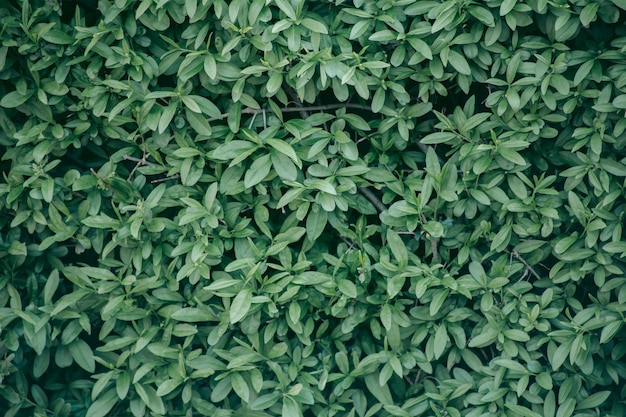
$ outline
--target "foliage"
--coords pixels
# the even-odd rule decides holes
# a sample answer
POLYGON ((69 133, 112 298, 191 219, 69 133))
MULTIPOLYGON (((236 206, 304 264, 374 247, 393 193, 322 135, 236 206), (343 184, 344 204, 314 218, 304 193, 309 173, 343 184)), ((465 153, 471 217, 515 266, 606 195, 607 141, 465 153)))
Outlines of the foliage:
POLYGON ((481 2, 466 0, 102 0, 98 1, 10 0, 0 5, 0 410, 8 416, 419 416, 589 417, 626 415, 625 255, 626 99, 625 0, 492 0, 481 2))

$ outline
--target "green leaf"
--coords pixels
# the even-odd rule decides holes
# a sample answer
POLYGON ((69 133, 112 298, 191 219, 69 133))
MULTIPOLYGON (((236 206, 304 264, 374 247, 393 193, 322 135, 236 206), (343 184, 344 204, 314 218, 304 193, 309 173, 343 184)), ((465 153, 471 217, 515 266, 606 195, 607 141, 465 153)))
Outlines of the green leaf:
POLYGON ((562 344, 557 347, 549 358, 548 358, 551 364, 554 371, 557 371, 567 358, 569 354, 570 350, 571 343, 567 344, 562 344))
POLYGON ((445 231, 444 227, 442 223, 437 221, 429 221, 422 225, 423 229, 433 237, 436 238, 443 237, 445 233, 445 231))
POLYGON ((175 379, 167 379, 160 384, 159 385, 156 394, 160 397, 166 396, 177 388, 182 384, 183 381, 180 377, 175 379))
POLYGON ((534 412, 526 407, 520 405, 514 404, 504 403, 505 407, 518 414, 522 417, 543 417, 539 414, 534 412))
POLYGON ((379 113, 382 109, 385 104, 386 97, 385 90, 381 87, 379 87, 376 91, 373 97, 371 105, 372 111, 372 112, 377 113, 379 113))
POLYGON ((130 385, 130 374, 126 371, 122 371, 124 372, 120 373, 116 381, 116 390, 117 394, 120 399, 125 399, 128 393, 130 385))
POLYGON ((323 34, 328 34, 328 30, 324 24, 324 23, 318 21, 311 18, 306 18, 302 19, 301 24, 306 27, 312 31, 323 34))
POLYGON ((233 300, 229 310, 230 323, 234 324, 242 320, 247 314, 251 307, 252 294, 252 290, 248 288, 244 288, 237 294, 233 300))
POLYGON ((626 0, 611 0, 611 2, 615 4, 618 7, 623 10, 626 10, 626 0))
POLYGON ((439 325, 435 333, 434 340, 434 356, 436 360, 441 357, 445 351, 446 346, 449 340, 449 338, 446 327, 443 325, 439 325))
POLYGON ((233 373, 231 376, 231 385, 233 389, 242 400, 246 402, 246 403, 250 401, 250 390, 248 385, 242 376, 238 373, 233 373))
POLYGON ((24 94, 17 91, 13 91, 4 95, 0 101, 0 107, 9 108, 14 108, 19 106, 23 104, 32 96, 32 92, 24 94))
POLYGON ((135 383, 133 385, 137 393, 143 402, 147 405, 149 409, 158 414, 165 414, 166 412, 164 404, 161 398, 151 386, 135 383))
POLYGON ((328 217, 328 213, 319 207, 318 210, 312 209, 307 217, 306 222, 306 234, 308 239, 312 242, 319 238, 322 234, 326 226, 328 217))
POLYGON ((295 11, 292 6, 288 0, 274 0, 275 3, 286 16, 293 21, 297 21, 297 17, 295 11))
POLYGON ((433 145, 437 144, 446 143, 454 139, 456 139, 457 135, 451 132, 436 132, 426 135, 422 140, 421 138, 420 142, 425 145, 433 145))
POLYGON ((308 179, 304 182, 306 186, 311 187, 332 195, 337 195, 337 192, 335 188, 331 183, 326 180, 322 179, 308 179))
POLYGON ((611 395, 611 391, 600 391, 592 394, 587 397, 581 401, 577 404, 576 409, 579 410, 588 409, 602 406, 605 402, 611 395))
POLYGON ((269 145, 277 151, 285 155, 291 159, 299 168, 302 168, 302 164, 300 160, 296 154, 292 146, 285 141, 277 139, 270 138, 265 140, 265 143, 269 145))
POLYGON ((395 258, 398 262, 400 268, 406 267, 408 263, 408 252, 404 243, 402 239, 394 230, 388 228, 386 238, 387 236, 387 242, 395 258))
MULTIPOLYGON (((581 22, 584 27, 588 27, 591 22, 596 19, 596 15, 600 6, 600 2, 593 2, 586 4, 583 8, 580 13, 579 18, 581 22)), ((575 81, 574 85, 578 85, 575 81)))
POLYGON ((269 173, 271 169, 272 165, 269 153, 258 158, 252 163, 250 167, 246 172, 244 178, 244 184, 246 188, 251 188, 257 184, 263 181, 264 179, 269 173))
POLYGON ((495 21, 493 16, 491 12, 487 9, 483 7, 477 6, 468 6, 468 10, 471 15, 487 26, 491 27, 495 25, 495 21))
POLYGON ((302 417, 302 411, 299 402, 294 399, 290 396, 285 396, 283 399, 282 412, 282 416, 298 417, 302 417))
POLYGON ((76 39, 75 37, 71 36, 64 32, 60 30, 53 30, 48 31, 42 35, 42 38, 48 42, 55 44, 62 45, 69 45, 74 43, 76 39))
POLYGON ((601 161, 601 165, 603 169, 613 175, 622 177, 626 176, 626 165, 611 159, 603 158, 601 161))
POLYGON ((600 344, 606 343, 611 340, 618 331, 623 327, 624 321, 620 320, 616 320, 609 323, 605 325, 602 329, 600 339, 600 344))
POLYGON ((177 110, 178 106, 175 104, 171 104, 163 108, 159 121, 158 126, 158 132, 163 133, 169 126, 177 110))
POLYGON ((201 155, 202 153, 201 151, 195 148, 191 147, 180 147, 173 152, 173 155, 177 157, 182 159, 201 155))
POLYGON ((523 166, 527 165, 526 161, 519 153, 508 148, 502 148, 502 147, 498 149, 498 153, 504 158, 515 164, 523 166))
POLYGON ((570 417, 573 413, 575 409, 576 405, 576 400, 572 398, 569 398, 564 401, 560 405, 557 410, 556 417, 570 417))
POLYGON ((255 410, 264 410, 269 408, 273 406, 277 402, 280 397, 280 394, 274 392, 269 394, 265 394, 258 397, 250 404, 250 409, 255 410))
POLYGON ((517 3, 516 0, 503 0, 501 4, 500 5, 500 10, 499 12, 500 16, 504 16, 510 13, 513 9, 517 3))
POLYGON ((95 361, 93 353, 90 347, 86 342, 81 339, 76 339, 67 346, 75 362, 82 368, 91 373, 95 372, 95 361))
POLYGON ((498 334, 492 327, 488 327, 487 331, 484 331, 471 339, 468 344, 469 347, 484 347, 490 345, 496 341, 498 334))
POLYGON ((529 372, 526 368, 525 366, 518 362, 510 359, 504 359, 498 358, 493 361, 494 364, 508 369, 512 371, 517 372, 523 374, 528 374, 529 372))
POLYGON ((468 75, 472 75, 471 69, 465 57, 456 51, 451 49, 448 56, 448 62, 451 64, 453 68, 461 74, 468 75))
POLYGON ((551 375, 547 372, 542 372, 536 376, 536 380, 539 385, 543 388, 547 390, 552 390, 553 387, 553 383, 551 375))
POLYGON ((351 298, 356 298, 358 294, 356 285, 351 281, 346 279, 338 279, 337 282, 338 287, 341 292, 347 296, 351 298))
POLYGON ((563 238, 557 242, 554 248, 555 252, 558 254, 562 254, 566 252, 578 239, 578 233, 574 233, 573 235, 563 238))
POLYGON ((431 316, 435 316, 439 311, 447 299, 450 292, 450 290, 446 288, 442 289, 437 289, 433 295, 432 299, 429 306, 429 312, 431 316))
POLYGON ((88 417, 105 417, 113 408, 117 404, 118 400, 117 396, 116 391, 111 389, 106 392, 91 404, 88 409, 85 416, 88 417))
POLYGON ((179 321, 188 322, 200 322, 215 321, 216 317, 207 311, 198 308, 190 307, 186 307, 188 308, 183 308, 172 313, 171 318, 179 321))
POLYGON ((53 317, 60 313, 84 298, 91 292, 86 289, 78 289, 61 297, 55 304, 55 306, 50 313, 50 316, 53 317))
POLYGON ((315 271, 305 271, 300 274, 292 280, 292 283, 298 285, 316 285, 328 283, 332 282, 332 277, 327 274, 315 271))
POLYGON ((258 148, 259 146, 253 143, 248 141, 236 140, 231 141, 221 145, 213 151, 209 153, 209 156, 218 160, 228 161, 232 160, 241 154, 254 149, 258 148))
POLYGON ((427 59, 432 60, 433 58, 432 52, 428 44, 421 39, 414 37, 409 37, 407 40, 411 46, 415 51, 419 53, 427 59))

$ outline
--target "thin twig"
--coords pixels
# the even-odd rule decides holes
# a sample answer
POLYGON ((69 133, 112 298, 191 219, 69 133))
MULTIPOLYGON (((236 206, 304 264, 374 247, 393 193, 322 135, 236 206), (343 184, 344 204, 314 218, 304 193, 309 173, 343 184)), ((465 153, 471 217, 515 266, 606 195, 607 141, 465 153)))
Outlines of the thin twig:
POLYGON ((297 94, 293 89, 294 88, 289 87, 288 89, 287 87, 287 93, 290 97, 294 103, 296 103, 297 107, 299 107, 303 109, 300 111, 300 115, 303 120, 307 119, 310 115, 310 111, 303 107, 302 103, 299 99, 298 95, 297 94))
POLYGON ((513 256, 525 265, 527 271, 529 272, 539 280, 543 279, 541 277, 534 269, 517 251, 513 251, 512 254, 513 256))
MULTIPOLYGON (((304 107, 288 107, 280 108, 281 112, 287 113, 290 112, 314 112, 319 111, 334 110, 342 108, 347 108, 367 111, 372 112, 370 107, 354 103, 337 103, 335 104, 323 105, 304 107)), ((241 114, 258 114, 263 113, 267 110, 261 109, 246 108, 241 110, 241 114)), ((228 117, 229 113, 222 113, 220 118, 211 118, 207 119, 208 122, 222 120, 228 117)))
POLYGON ((430 239, 432 254, 432 259, 434 263, 439 263, 439 257, 437 244, 438 244, 439 239, 431 236, 430 237, 429 235, 430 239))
POLYGON ((367 198, 376 208, 379 212, 383 212, 387 210, 386 206, 372 191, 365 187, 358 187, 359 192, 367 198))
POLYGON ((348 250, 353 250, 354 248, 354 242, 349 241, 346 237, 340 235, 340 237, 348 246, 348 250))
POLYGON ((123 158, 125 160, 135 162, 141 165, 158 165, 146 159, 147 155, 141 158, 138 158, 127 155, 124 155, 123 158))
POLYGON ((174 175, 159 179, 152 180, 151 183, 151 184, 155 184, 163 182, 174 179, 180 178, 180 175, 178 174, 174 174, 174 175))
POLYGON ((138 158, 132 157, 126 154, 124 155, 123 159, 131 161, 136 162, 136 164, 130 173, 127 179, 130 182, 135 173, 140 166, 144 166, 152 163, 148 162, 147 159, 150 155, 146 149, 145 142, 143 135, 141 135, 142 144, 143 148, 142 153, 142 157, 138 158))

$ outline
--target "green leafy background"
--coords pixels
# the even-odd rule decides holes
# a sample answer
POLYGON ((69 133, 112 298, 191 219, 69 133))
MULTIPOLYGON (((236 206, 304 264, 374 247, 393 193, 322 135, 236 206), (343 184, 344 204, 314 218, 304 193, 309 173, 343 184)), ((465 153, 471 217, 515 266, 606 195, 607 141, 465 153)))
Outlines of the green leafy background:
POLYGON ((79 0, 6 0, 0 7, 0 411, 5 416, 317 416, 436 416, 581 417, 626 415, 625 238, 624 233, 626 158, 626 3, 622 0, 433 1, 427 0, 79 0))

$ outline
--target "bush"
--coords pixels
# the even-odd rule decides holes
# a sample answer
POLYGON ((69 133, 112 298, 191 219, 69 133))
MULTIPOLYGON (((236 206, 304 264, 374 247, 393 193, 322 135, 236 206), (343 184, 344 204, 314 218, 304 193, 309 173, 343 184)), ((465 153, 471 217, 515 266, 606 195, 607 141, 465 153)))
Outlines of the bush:
POLYGON ((626 415, 625 236, 626 118, 626 35, 623 0, 526 1, 326 0, 79 0, 9 0, 0 7, 0 171, 0 404, 5 416, 438 416, 581 417, 626 415))

